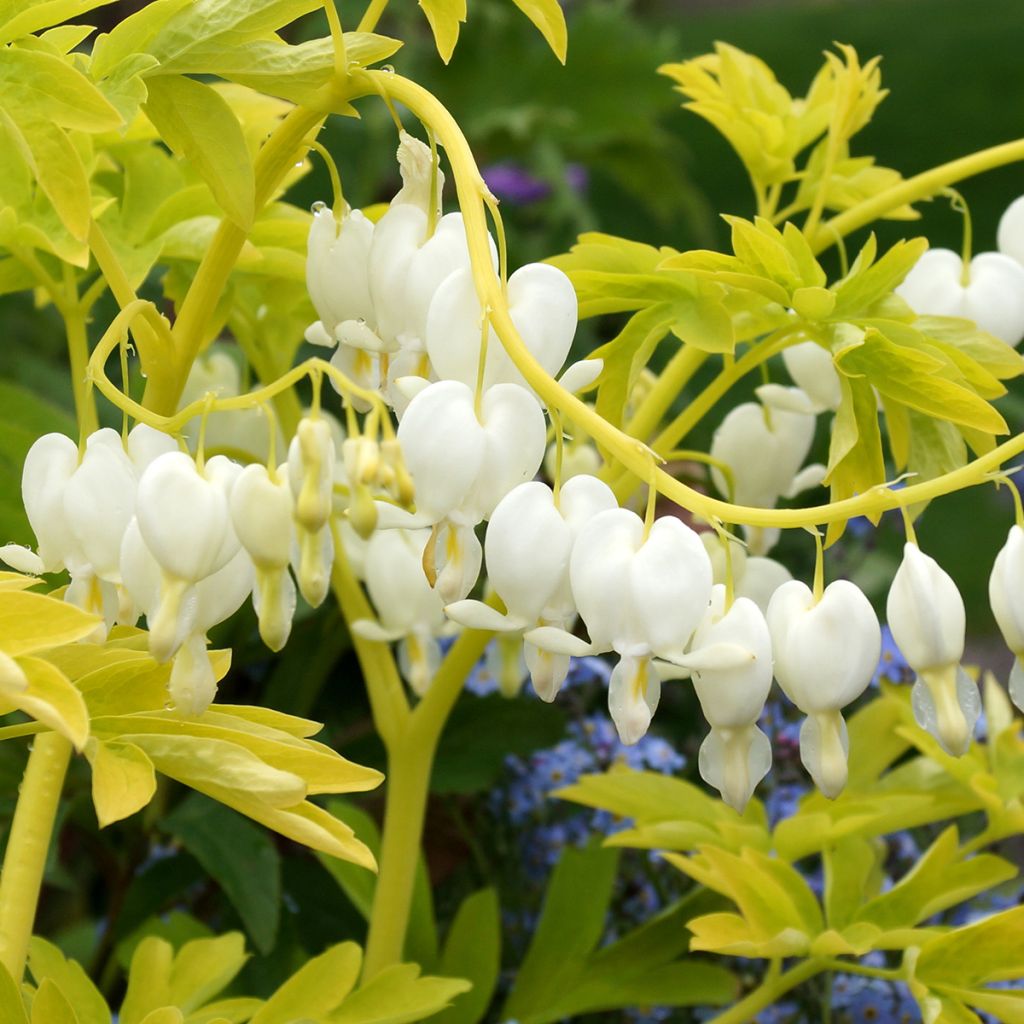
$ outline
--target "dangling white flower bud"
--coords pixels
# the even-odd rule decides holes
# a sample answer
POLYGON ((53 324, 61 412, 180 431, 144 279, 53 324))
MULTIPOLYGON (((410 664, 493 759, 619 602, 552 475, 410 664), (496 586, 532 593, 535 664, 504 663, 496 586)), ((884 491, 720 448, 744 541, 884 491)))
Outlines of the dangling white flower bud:
MULTIPOLYGON (((767 508, 774 506, 782 495, 789 491, 809 451, 813 440, 816 420, 814 414, 751 402, 742 404, 730 411, 714 434, 711 447, 711 457, 730 466, 733 476, 732 499, 736 504, 767 508)), ((712 477, 716 487, 722 494, 730 494, 729 484, 724 474, 712 467, 712 477)))
POLYGON ((410 205, 416 206, 426 214, 430 209, 433 182, 434 213, 440 216, 442 195, 445 176, 435 160, 432 148, 403 130, 399 134, 399 146, 396 155, 403 184, 401 188, 391 201, 391 206, 410 205))
POLYGON ((904 558, 894 577, 887 600, 887 619, 894 641, 917 676, 912 693, 914 713, 919 725, 931 733, 948 753, 958 757, 968 749, 980 710, 980 698, 977 686, 960 667, 965 642, 966 618, 963 600, 954 582, 935 560, 921 552, 916 544, 908 542, 904 548, 904 558))
POLYGON ((254 464, 244 469, 232 489, 230 504, 233 526, 241 544, 252 560, 256 571, 253 601, 258 618, 260 636, 272 651, 283 649, 289 636, 296 606, 296 590, 289 571, 294 531, 293 524, 293 500, 284 466, 274 480, 265 466, 254 464))
POLYGON ((758 783, 770 769, 772 755, 770 742, 757 725, 770 689, 773 675, 771 639, 765 616, 753 602, 739 597, 727 611, 725 587, 719 584, 713 588, 709 609, 694 635, 688 654, 675 662, 691 669, 694 687, 711 731, 700 747, 699 769, 703 779, 718 790, 727 804, 742 812, 758 783))
MULTIPOLYGON (((578 303, 572 284, 563 272, 547 264, 527 264, 513 273, 508 280, 509 315, 530 351, 549 374, 556 375, 563 365, 570 349, 577 325, 578 303)), ((427 316, 426 343, 434 371, 443 379, 457 380, 471 387, 476 386, 481 350, 481 328, 483 317, 472 274, 467 268, 451 274, 437 290, 427 316)), ((484 389, 500 383, 514 383, 527 390, 529 386, 505 351, 492 327, 489 336, 483 382, 484 389)))
POLYGON ((403 673, 415 693, 422 695, 429 686, 441 657, 436 639, 445 622, 441 598, 430 586, 424 574, 422 562, 430 531, 380 530, 368 541, 365 568, 367 589, 378 613, 378 622, 359 620, 351 625, 354 631, 364 638, 383 642, 404 641, 400 656, 403 673))
POLYGON ((333 505, 332 496, 336 454, 330 427, 326 419, 307 417, 301 420, 289 449, 287 476, 294 500, 294 518, 298 542, 297 575, 300 593, 314 607, 322 603, 329 589, 334 550, 329 524, 333 505))
POLYGON ((1024 336, 1024 267, 1011 257, 997 252, 980 253, 971 260, 965 285, 963 261, 960 255, 948 249, 930 249, 923 254, 902 283, 895 290, 917 314, 958 317, 972 320, 982 329, 1012 345, 1017 345, 1024 336))
POLYGON ((872 678, 881 653, 881 630, 870 602, 854 584, 841 579, 830 584, 817 602, 809 587, 794 579, 778 588, 770 600, 767 615, 775 661, 775 675, 787 697, 807 716, 800 732, 801 760, 823 794, 834 799, 844 787, 847 779, 848 735, 840 710, 861 694, 872 678))
POLYGON ((842 395, 839 376, 829 350, 813 341, 805 341, 784 349, 782 355, 785 367, 794 382, 810 399, 816 412, 836 411, 841 403, 842 395))
POLYGON ((189 456, 180 452, 171 452, 155 458, 139 480, 136 513, 141 536, 162 571, 160 605, 150 624, 150 651, 157 660, 164 661, 171 657, 180 641, 179 618, 195 584, 223 568, 240 549, 231 523, 228 504, 228 487, 236 471, 228 460, 218 456, 208 461, 202 473, 189 456))
MULTIPOLYGON (((1024 712, 1024 669, 1020 660, 1024 657, 1024 529, 1015 524, 1010 530, 1006 542, 995 559, 989 582, 989 597, 993 614, 1006 643, 1015 658, 1009 681, 1010 696, 1016 706, 1024 712)), ((1018 199, 1010 208, 1017 206, 1024 213, 1024 204, 1018 199)))

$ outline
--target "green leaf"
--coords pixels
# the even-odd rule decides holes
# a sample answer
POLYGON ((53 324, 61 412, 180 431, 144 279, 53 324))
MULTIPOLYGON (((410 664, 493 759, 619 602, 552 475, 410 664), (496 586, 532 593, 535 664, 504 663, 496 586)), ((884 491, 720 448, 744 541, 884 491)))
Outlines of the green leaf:
POLYGON ((119 21, 109 33, 98 36, 94 43, 90 67, 91 74, 98 79, 110 75, 116 67, 144 51, 172 17, 184 8, 195 5, 195 0, 153 0, 134 13, 119 21))
MULTIPOLYGON (((186 68, 190 52, 197 47, 215 48, 224 53, 254 39, 265 38, 296 19, 323 6, 316 0, 195 0, 177 10, 165 19, 154 34, 149 34, 149 24, 143 28, 148 37, 138 49, 144 49, 158 59, 162 67, 178 72, 186 68)), ((216 74, 216 67, 205 67, 204 71, 216 74)))
POLYGON ((865 897, 870 893, 877 891, 882 879, 879 846, 859 837, 849 837, 826 848, 823 858, 824 872, 824 903, 827 922, 832 929, 841 930, 854 921, 865 897))
MULTIPOLYGON (((189 52, 186 59, 173 63, 176 70, 194 72, 215 68, 220 76, 253 89, 296 102, 314 102, 316 94, 334 75, 334 47, 329 37, 292 45, 265 39, 254 39, 225 51, 214 42, 207 47, 200 43, 189 52)), ((364 67, 392 56, 403 45, 400 41, 371 33, 348 32, 344 34, 347 62, 364 67)))
POLYGON ((169 980, 169 1002, 187 1013, 199 1008, 222 991, 235 978, 247 959, 243 935, 233 932, 218 937, 196 939, 184 944, 174 957, 169 980))
POLYGON ((362 952, 356 943, 346 942, 332 947, 322 954, 312 959, 275 991, 253 1018, 250 1024, 290 1024, 303 1018, 320 1018, 336 1008, 344 1001, 356 984, 362 963, 362 952))
POLYGON ((265 832, 232 812, 194 793, 180 803, 161 823, 161 828, 180 842, 197 860, 222 889, 237 911, 254 944, 261 952, 269 953, 275 944, 280 914, 281 886, 281 863, 277 849, 265 832))
POLYGON ((566 59, 568 40, 567 29, 564 14, 558 0, 512 0, 515 4, 539 30, 556 56, 564 64, 566 59))
POLYGON ((109 5, 115 0, 45 0, 27 4, 20 0, 5 0, 0 6, 0 45, 78 17, 90 10, 109 5))
MULTIPOLYGON (((834 417, 827 473, 824 481, 830 485, 831 501, 838 501, 867 491, 885 480, 885 469, 877 411, 877 404, 874 390, 866 380, 851 378, 840 374, 841 404, 834 417)), ((837 522, 829 525, 826 535, 826 543, 830 544, 840 536, 845 523, 837 522)))
POLYGON ((150 1011, 167 1004, 170 998, 170 979, 175 950, 170 943, 158 937, 151 936, 141 939, 132 956, 128 977, 127 989, 119 1015, 119 1024, 139 1024, 150 1011))
POLYGON ((64 131, 59 126, 44 120, 20 119, 16 122, 10 121, 8 127, 23 144, 23 153, 36 178, 39 186, 50 201, 64 226, 74 239, 81 241, 86 238, 90 226, 92 200, 88 175, 78 151, 64 131))
POLYGON ((1024 975, 1024 907, 1017 907, 932 939, 923 945, 916 966, 916 977, 927 984, 972 987, 998 981, 1018 979, 1024 975))
POLYGON ((532 1021, 563 994, 565 985, 576 979, 587 957, 601 940, 618 864, 618 852, 592 843, 584 849, 565 847, 548 884, 541 915, 530 945, 503 1010, 501 1019, 532 1021))
POLYGON ((41 983, 32 1000, 32 1011, 31 1020, 32 1024, 80 1024, 79 1019, 71 1005, 52 980, 47 979, 41 983))
POLYGON ((875 255, 877 248, 876 238, 872 234, 858 255, 846 277, 835 286, 836 305, 832 316, 837 320, 847 319, 862 316, 900 284, 929 246, 926 238, 898 241, 875 263, 875 255))
POLYGON ((195 167, 228 217, 245 231, 254 223, 255 187, 252 163, 240 123, 224 99, 210 86, 182 76, 168 76, 153 79, 149 84, 149 95, 143 109, 171 149, 195 167))
POLYGON ((420 976, 420 966, 412 964, 402 964, 389 967, 376 974, 370 981, 344 1000, 340 1008, 326 1019, 333 1024, 403 1024, 424 1019, 445 1008, 458 995, 469 990, 469 983, 460 979, 420 976))
POLYGON ((29 944, 28 966, 37 984, 41 985, 46 978, 53 983, 75 1010, 79 1024, 111 1024, 111 1014, 105 1000, 78 963, 67 959, 58 948, 39 937, 33 937, 29 944))
POLYGON ((430 25, 438 52, 443 62, 447 64, 450 60, 458 40, 461 23, 465 22, 467 14, 466 0, 418 0, 430 25))
POLYGON ((90 80, 65 59, 37 50, 6 47, 0 50, 0 93, 3 97, 3 106, 19 121, 45 121, 58 127, 89 132, 113 131, 122 124, 121 116, 90 80))
POLYGON ((433 1019, 435 1024, 475 1024, 483 1019, 495 991, 499 975, 501 956, 501 932, 500 909, 496 890, 489 888, 471 894, 461 904, 449 929, 440 960, 439 971, 446 976, 464 978, 473 984, 471 990, 455 1000, 454 1005, 433 1019))
POLYGON ((872 923, 886 931, 911 926, 941 911, 967 900, 1016 876, 1017 870, 1011 863, 995 855, 982 854, 962 860, 960 856, 958 829, 952 824, 940 835, 908 874, 889 890, 864 903, 857 912, 857 920, 872 923))
POLYGON ((862 375, 883 395, 934 418, 946 420, 992 434, 1006 433, 1007 428, 1002 416, 990 405, 967 388, 936 375, 935 371, 942 368, 941 361, 919 350, 895 343, 875 328, 868 328, 860 344, 849 345, 834 356, 837 367, 848 376, 862 375))
POLYGON ((0 963, 0 1012, 4 1021, 10 1024, 29 1024, 25 1008, 19 989, 4 965, 0 963))

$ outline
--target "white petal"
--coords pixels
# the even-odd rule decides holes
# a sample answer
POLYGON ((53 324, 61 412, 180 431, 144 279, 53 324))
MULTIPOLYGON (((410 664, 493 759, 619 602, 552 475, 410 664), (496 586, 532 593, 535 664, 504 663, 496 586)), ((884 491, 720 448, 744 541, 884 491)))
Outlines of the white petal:
POLYGON ((176 711, 185 717, 197 717, 205 712, 215 697, 217 686, 212 664, 206 650, 206 638, 201 634, 192 634, 180 648, 174 658, 168 686, 171 701, 176 711))
POLYGON ((543 651, 575 657, 581 657, 599 652, 595 644, 589 644, 565 630, 550 626, 536 628, 525 633, 524 640, 543 651))
POLYGON ((1009 648, 1018 656, 1024 653, 1024 529, 1015 525, 1010 530, 1005 544, 996 557, 989 581, 989 598, 994 617, 1009 648))
POLYGON ((830 799, 836 798, 845 787, 848 775, 848 733, 844 719, 838 711, 810 715, 804 722, 800 731, 800 748, 801 760, 819 790, 830 799))
POLYGON ((514 384, 499 384, 486 391, 483 397, 480 420, 483 428, 485 447, 476 482, 461 508, 470 519, 488 518, 500 500, 517 485, 533 478, 539 470, 544 455, 546 440, 546 426, 543 411, 529 392, 514 384))
POLYGON ((603 359, 584 359, 573 363, 564 371, 559 379, 560 385, 571 393, 576 394, 589 388, 597 379, 603 371, 604 363, 603 359))
POLYGON ((741 729, 717 730, 713 728, 700 747, 698 761, 699 770, 703 780, 719 791, 725 803, 742 813, 750 799, 756 786, 770 769, 772 757, 771 745, 767 737, 755 724, 741 729))
POLYGON ((439 381, 422 390, 410 403, 399 426, 398 435, 407 468, 415 482, 417 512, 436 522, 464 503, 480 473, 486 450, 486 440, 474 410, 473 392, 463 384, 453 381, 439 381))
POLYGON ((881 653, 881 631, 870 602, 855 585, 844 579, 830 583, 816 604, 810 590, 800 581, 791 581, 782 585, 772 597, 767 614, 775 662, 775 674, 787 697, 807 714, 836 712, 862 693, 874 674, 881 653))
POLYGON ((367 543, 365 566, 366 586, 382 625, 400 635, 405 635, 422 626, 430 630, 440 629, 444 622, 443 604, 439 596, 432 590, 424 572, 423 559, 425 546, 430 536, 430 530, 388 530, 376 532, 367 543))
POLYGON ((38 553, 46 571, 58 571, 69 557, 74 561, 84 560, 79 552, 64 511, 64 491, 68 481, 78 466, 78 448, 71 439, 61 434, 51 433, 42 436, 33 443, 26 456, 22 476, 22 495, 27 517, 37 539, 38 553))
POLYGON ((572 544, 572 533, 559 510, 555 508, 552 490, 544 482, 530 481, 513 489, 498 504, 491 515, 485 541, 485 557, 490 582, 507 607, 509 614, 532 625, 539 619, 543 610, 567 575, 572 544))
POLYGON ((918 673, 959 662, 963 655, 966 624, 963 600, 953 580, 932 558, 920 551, 916 544, 907 543, 904 548, 904 558, 894 577, 887 600, 887 618, 894 640, 910 666, 918 673))
POLYGON ((445 614, 453 621, 469 629, 498 632, 521 630, 526 623, 502 614, 487 604, 474 600, 461 600, 445 606, 445 614))
POLYGON ((234 528, 241 544, 261 569, 280 569, 287 566, 290 560, 293 531, 293 496, 287 479, 279 476, 276 482, 271 480, 267 468, 259 464, 253 464, 244 468, 233 486, 229 503, 234 528))
POLYGON ((19 572, 32 575, 38 575, 46 571, 43 561, 37 554, 26 546, 10 543, 0 547, 0 560, 13 569, 19 572))
POLYGON ((651 669, 649 659, 625 657, 614 667, 609 684, 608 702, 610 714, 616 726, 621 742, 627 745, 635 744, 646 734, 660 699, 661 680, 651 669))
POLYGON ((137 500, 137 519, 142 538, 158 563, 168 573, 180 579, 195 582, 208 576, 224 564, 225 544, 233 534, 225 491, 219 484, 202 476, 189 456, 179 451, 158 456, 140 478, 137 500))

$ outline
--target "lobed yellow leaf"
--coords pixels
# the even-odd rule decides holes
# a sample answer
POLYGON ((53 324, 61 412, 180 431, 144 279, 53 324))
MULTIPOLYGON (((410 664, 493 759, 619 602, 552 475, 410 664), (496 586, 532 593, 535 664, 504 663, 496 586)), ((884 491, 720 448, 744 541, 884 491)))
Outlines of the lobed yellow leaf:
POLYGON ((156 790, 155 770, 152 762, 143 750, 134 744, 117 742, 107 742, 93 738, 86 746, 85 752, 92 769, 92 797, 100 828, 130 816, 149 804, 156 790))
POLYGON ((12 657, 37 652, 48 648, 72 643, 87 636, 95 630, 100 620, 76 607, 49 596, 22 591, 0 590, 0 650, 12 657))

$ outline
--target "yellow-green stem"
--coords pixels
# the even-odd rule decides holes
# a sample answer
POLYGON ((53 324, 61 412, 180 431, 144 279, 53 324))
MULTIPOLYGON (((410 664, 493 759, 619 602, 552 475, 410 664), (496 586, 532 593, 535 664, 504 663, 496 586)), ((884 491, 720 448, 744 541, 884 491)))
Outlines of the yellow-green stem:
POLYGON ((817 253, 834 244, 836 240, 902 206, 933 196, 949 185, 1003 165, 1024 160, 1024 139, 1020 139, 989 148, 946 163, 910 178, 854 206, 819 226, 811 239, 812 248, 817 253))
POLYGON ((684 345, 675 353, 626 425, 626 432, 637 438, 646 439, 658 424, 673 402, 693 376, 708 358, 708 354, 691 345, 684 345))
POLYGON ((0 961, 18 985, 23 974, 57 810, 71 754, 71 744, 64 736, 52 732, 39 735, 34 741, 19 793, 0 878, 0 961))
POLYGON ((364 979, 370 979, 387 967, 401 961, 406 935, 425 816, 430 776, 435 748, 416 743, 411 737, 398 748, 389 747, 386 777, 387 794, 377 886, 375 890, 363 970, 364 979))
POLYGON ((492 634, 467 630, 449 652, 425 696, 411 714, 408 728, 404 734, 388 743, 387 785, 388 789, 378 881, 371 915, 363 976, 368 978, 401 959, 407 928, 417 864, 420 850, 430 774, 441 733, 469 673, 480 657, 492 634))
MULTIPOLYGON (((247 236, 246 230, 224 218, 218 228, 181 306, 172 333, 174 339, 173 372, 149 375, 144 401, 145 407, 169 416, 176 407, 192 364, 199 352, 207 325, 223 293, 247 236)), ((272 197, 290 168, 294 166, 297 152, 304 147, 304 140, 323 118, 323 113, 297 106, 284 119, 258 154, 255 164, 255 207, 257 214, 272 197)))
POLYGON ((825 965, 817 960, 806 960, 790 970, 769 979, 727 1010, 710 1019, 709 1024, 749 1024, 759 1012, 774 1004, 787 992, 825 969, 825 965))
POLYGON ((373 32, 388 4, 388 0, 371 0, 356 28, 358 32, 373 32))
POLYGON ((92 390, 87 383, 87 369, 89 354, 86 325, 87 310, 80 304, 76 303, 63 311, 77 421, 81 433, 87 435, 95 431, 98 427, 97 413, 92 390))

